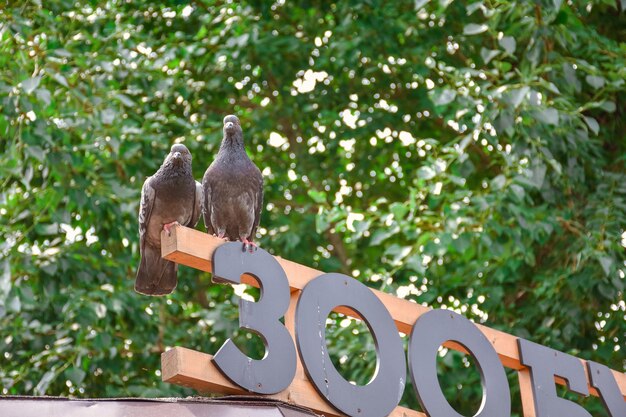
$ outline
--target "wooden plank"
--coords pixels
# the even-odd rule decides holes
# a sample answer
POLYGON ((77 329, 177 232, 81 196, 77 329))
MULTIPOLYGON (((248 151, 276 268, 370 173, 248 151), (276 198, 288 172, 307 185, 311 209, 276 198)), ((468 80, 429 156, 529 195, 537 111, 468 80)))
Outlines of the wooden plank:
MULTIPOLYGON (((248 392, 238 387, 225 377, 212 362, 212 356, 208 354, 181 347, 176 347, 162 353, 162 377, 163 381, 195 389, 202 392, 229 394, 249 394, 248 392)), ((345 415, 328 404, 317 392, 311 383, 297 374, 289 387, 283 391, 272 395, 262 395, 265 397, 279 400, 305 407, 329 417, 344 417, 345 415)), ((389 416, 396 417, 428 417, 423 413, 403 407, 397 407, 389 416)))
POLYGON ((533 394, 531 378, 529 369, 527 368, 518 371, 518 380, 520 388, 520 392, 522 405, 523 417, 536 417, 535 410, 534 396, 533 394))
MULTIPOLYGON (((294 341, 296 340, 295 329, 295 315, 297 304, 301 291, 296 290, 291 292, 290 297, 290 301, 289 306, 284 318, 285 322, 285 326, 289 332, 291 336, 294 341)), ((297 357, 296 370, 295 379, 306 379, 305 372, 299 357, 297 357)))
MULTIPOLYGON (((212 268, 212 256, 216 248, 225 243, 221 239, 193 229, 181 226, 177 226, 171 229, 171 236, 165 232, 161 232, 162 250, 162 256, 167 259, 200 270, 211 272, 212 268)), ((413 325, 419 316, 431 309, 408 300, 401 299, 390 294, 371 289, 385 306, 394 320, 400 332, 409 334, 413 325)), ((476 325, 492 344, 498 354, 503 365, 522 372, 525 368, 520 362, 517 344, 517 337, 482 325, 476 325)), ((324 272, 278 257, 276 258, 286 273, 292 293, 303 289, 307 283, 324 272)), ((613 370, 613 374, 621 392, 626 400, 626 374, 613 370)), ((258 287, 258 282, 251 277, 244 276, 242 280, 246 284, 258 287)), ((463 347, 455 343, 447 342, 445 346, 455 350, 464 351, 463 347)), ((347 315, 354 316, 353 310, 339 307, 336 311, 347 315)), ((556 377, 557 384, 565 385, 565 380, 556 377)), ((589 386, 591 394, 598 396, 597 392, 593 387, 589 386)))

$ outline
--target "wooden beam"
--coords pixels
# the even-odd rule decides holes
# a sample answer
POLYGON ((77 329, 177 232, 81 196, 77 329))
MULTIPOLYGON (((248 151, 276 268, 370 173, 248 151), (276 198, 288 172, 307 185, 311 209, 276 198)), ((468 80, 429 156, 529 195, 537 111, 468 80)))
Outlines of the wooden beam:
MULTIPOLYGON (((161 232, 162 255, 165 259, 200 270, 212 272, 212 256, 216 248, 225 243, 221 239, 193 229, 181 226, 177 226, 171 229, 171 236, 165 232, 161 232)), ((401 299, 390 294, 371 289, 385 306, 394 320, 399 331, 405 334, 409 334, 413 325, 419 316, 431 309, 408 300, 401 299)), ((476 325, 492 344, 504 366, 520 371, 526 369, 520 362, 517 344, 517 337, 482 325, 476 325)), ((282 258, 278 255, 276 259, 285 271, 292 292, 302 290, 309 281, 324 273, 314 269, 282 258)), ((626 374, 613 370, 613 375, 622 394, 626 400, 626 374)), ((244 276, 241 282, 254 286, 258 286, 258 282, 251 277, 244 276)), ((455 343, 447 342, 445 346, 458 351, 464 351, 463 347, 455 343)), ((336 311, 347 315, 354 316, 352 310, 339 307, 336 311)), ((599 396, 594 387, 588 386, 592 395, 599 396)), ((561 378, 554 378, 557 383, 565 386, 565 381, 561 378)))
MULTIPOLYGON (((228 394, 250 394, 237 386, 225 377, 212 362, 212 355, 180 347, 176 347, 162 353, 162 377, 163 381, 195 389, 201 392, 228 394)), ((335 409, 320 396, 310 382, 297 374, 289 387, 280 393, 262 396, 299 405, 313 410, 328 417, 344 417, 343 413, 335 409)), ((403 407, 397 407, 389 416, 396 417, 428 417, 423 413, 403 407)))
POLYGON ((518 382, 520 387, 520 391, 523 417, 536 417, 535 408, 534 394, 533 394, 531 378, 530 374, 530 370, 528 368, 518 371, 518 382))

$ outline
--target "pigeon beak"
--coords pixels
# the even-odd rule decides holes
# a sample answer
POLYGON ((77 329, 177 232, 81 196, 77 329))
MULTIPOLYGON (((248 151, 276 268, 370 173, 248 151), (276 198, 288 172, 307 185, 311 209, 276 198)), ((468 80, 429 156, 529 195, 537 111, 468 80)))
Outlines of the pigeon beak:
POLYGON ((230 129, 234 126, 233 122, 228 122, 224 125, 225 129, 230 129))
POLYGON ((177 159, 181 158, 181 153, 179 152, 175 152, 173 156, 176 160, 177 159))

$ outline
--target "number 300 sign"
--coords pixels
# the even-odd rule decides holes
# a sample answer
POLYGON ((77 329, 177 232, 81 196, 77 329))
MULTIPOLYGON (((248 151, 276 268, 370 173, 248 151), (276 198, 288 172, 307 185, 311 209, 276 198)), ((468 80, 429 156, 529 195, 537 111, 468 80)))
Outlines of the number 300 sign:
MULTIPOLYGON (((305 371, 318 393, 337 409, 352 417, 386 416, 397 406, 404 391, 407 369, 402 341, 391 316, 382 303, 367 286, 352 278, 339 273, 326 273, 312 280, 304 287, 297 304, 295 318, 296 345, 305 371), (356 311, 366 324, 375 341, 377 364, 373 379, 364 386, 352 385, 338 373, 328 355, 325 332, 326 320, 330 312, 340 305, 356 311)), ((273 256, 261 249, 252 254, 242 253, 240 243, 226 243, 216 249, 213 256, 213 278, 215 282, 239 284, 243 274, 253 275, 261 286, 261 297, 256 303, 240 299, 239 310, 240 327, 258 333, 265 346, 265 356, 258 361, 244 355, 229 338, 215 355, 213 360, 222 373, 235 384, 249 391, 262 394, 278 393, 290 385, 296 370, 296 350, 291 336, 280 320, 288 308, 290 296, 289 284, 285 272, 273 256)), ((413 327, 409 338, 408 357, 409 371, 417 397, 429 417, 462 417, 446 400, 438 382, 436 360, 439 347, 447 341, 453 341, 463 346, 474 359, 480 371, 483 393, 482 402, 476 417, 509 417, 511 413, 509 385, 504 369, 492 344, 473 323, 459 314, 446 310, 432 310, 420 316, 413 327)), ((530 368, 536 417, 564 415, 575 417, 592 417, 582 406, 557 396, 554 380, 555 375, 567 379, 569 389, 582 395, 589 395, 584 365, 577 358, 519 338, 518 346, 522 364, 530 368)), ((626 403, 608 367, 588 361, 587 369, 592 386, 597 389, 610 417, 626 417, 626 403)))

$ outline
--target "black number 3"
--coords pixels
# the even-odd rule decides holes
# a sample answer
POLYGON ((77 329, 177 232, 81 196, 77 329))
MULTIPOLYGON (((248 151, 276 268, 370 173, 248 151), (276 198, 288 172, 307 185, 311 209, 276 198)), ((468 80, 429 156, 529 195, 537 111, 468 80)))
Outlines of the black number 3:
POLYGON ((252 392, 263 394, 275 394, 287 388, 293 379, 296 371, 296 352, 291 336, 279 319, 284 316, 289 304, 289 285, 285 272, 273 256, 261 249, 253 253, 241 252, 241 243, 230 242, 217 248, 213 256, 213 278, 215 282, 241 283, 241 275, 246 274, 254 276, 260 284, 261 296, 257 302, 252 302, 241 299, 239 306, 239 317, 240 327, 257 333, 262 339, 265 346, 265 356, 260 360, 251 359, 241 352, 229 338, 215 355, 213 360, 222 373, 234 383, 252 392))

